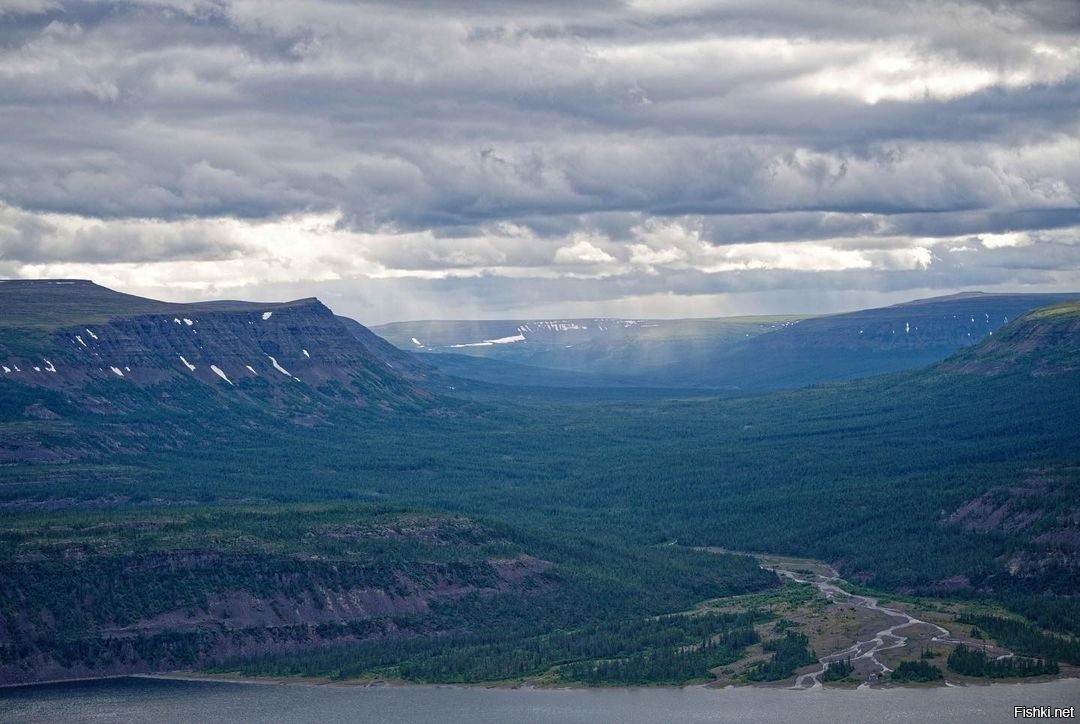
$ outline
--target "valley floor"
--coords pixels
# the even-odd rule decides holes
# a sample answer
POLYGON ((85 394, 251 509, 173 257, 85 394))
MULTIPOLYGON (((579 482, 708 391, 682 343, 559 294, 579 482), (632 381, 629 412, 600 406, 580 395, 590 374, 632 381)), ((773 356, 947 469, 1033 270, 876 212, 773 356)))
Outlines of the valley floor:
MULTIPOLYGON (((712 670, 714 680, 693 682, 708 687, 749 686, 798 689, 839 688, 887 688, 900 685, 889 677, 902 662, 925 661, 941 669, 944 678, 930 682, 907 682, 907 685, 952 687, 996 683, 1032 683, 1060 679, 1080 679, 1080 667, 1063 665, 1059 674, 1028 677, 985 678, 961 675, 948 668, 945 661, 958 645, 981 651, 994 660, 1008 659, 1017 655, 957 618, 969 614, 1005 616, 1004 608, 982 602, 964 602, 927 598, 900 598, 860 589, 841 578, 833 566, 811 559, 733 551, 711 548, 711 552, 752 556, 765 569, 775 572, 784 583, 775 590, 707 600, 681 615, 691 616, 705 612, 739 613, 764 612, 769 619, 755 626, 762 641, 747 648, 740 659, 712 670), (771 659, 766 646, 788 630, 804 634, 818 662, 798 667, 791 676, 771 681, 760 681, 748 676, 754 667, 771 659), (853 669, 849 675, 823 681, 830 664, 849 661, 853 669)), ((391 678, 365 677, 344 680, 317 676, 265 676, 186 670, 147 675, 152 678, 249 683, 355 687, 426 686, 391 678)), ((504 688, 581 688, 586 685, 562 680, 554 672, 517 679, 453 685, 504 688)))
MULTIPOLYGON (((948 656, 959 645, 985 652, 990 659, 1008 659, 1016 655, 956 618, 972 613, 1004 615, 1002 608, 984 603, 950 601, 928 598, 900 598, 859 589, 843 579, 832 566, 817 560, 776 555, 743 553, 714 548, 705 550, 754 556, 765 569, 774 571, 786 581, 781 591, 734 597, 706 603, 730 612, 753 608, 770 611, 808 637, 811 650, 820 655, 817 663, 797 668, 795 678, 766 684, 800 689, 819 688, 830 664, 849 661, 853 669, 849 675, 823 685, 864 688, 896 685, 888 677, 902 661, 924 660, 941 668, 944 677, 934 685, 953 686, 987 682, 991 680, 956 674, 944 664, 948 656)), ((742 677, 749 667, 768 658, 760 645, 752 647, 740 662, 716 670, 717 679, 710 687, 746 683, 742 677)), ((996 679, 1001 682, 1043 681, 1054 678, 1080 678, 1080 667, 1063 666, 1057 676, 996 679)), ((764 640, 773 623, 761 625, 764 640)))

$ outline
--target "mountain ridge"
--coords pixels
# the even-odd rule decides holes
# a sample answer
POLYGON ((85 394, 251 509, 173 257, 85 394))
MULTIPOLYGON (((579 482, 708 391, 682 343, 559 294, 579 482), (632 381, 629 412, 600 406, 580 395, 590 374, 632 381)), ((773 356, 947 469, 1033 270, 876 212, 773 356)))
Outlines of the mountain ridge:
POLYGON ((974 347, 961 351, 941 364, 943 368, 963 373, 990 375, 1022 371, 1035 376, 1060 375, 1080 369, 1080 308, 1080 302, 1067 302, 1037 309, 1022 316, 993 336, 974 347))
POLYGON ((991 335, 1013 319, 1037 307, 1078 298, 1080 293, 1038 294, 964 292, 877 308, 817 316, 740 317, 678 320, 610 319, 514 320, 395 323, 374 328, 399 347, 423 355, 452 374, 484 382, 515 380, 528 385, 527 369, 498 366, 501 362, 538 368, 536 385, 585 386, 566 373, 611 379, 640 386, 712 389, 749 392, 788 388, 912 369, 938 361, 991 335), (439 362, 437 354, 458 354, 457 359, 439 362), (466 356, 485 359, 471 366, 466 356))
POLYGON ((428 368, 384 344, 357 322, 346 323, 314 297, 270 303, 228 300, 187 304, 163 302, 119 293, 89 282, 53 280, 0 282, 0 307, 6 311, 0 322, 0 379, 21 387, 45 388, 64 394, 70 403, 93 412, 122 412, 153 398, 164 404, 178 397, 208 395, 245 402, 296 419, 314 419, 337 405, 391 409, 400 407, 419 408, 432 404, 433 394, 421 384, 428 368))

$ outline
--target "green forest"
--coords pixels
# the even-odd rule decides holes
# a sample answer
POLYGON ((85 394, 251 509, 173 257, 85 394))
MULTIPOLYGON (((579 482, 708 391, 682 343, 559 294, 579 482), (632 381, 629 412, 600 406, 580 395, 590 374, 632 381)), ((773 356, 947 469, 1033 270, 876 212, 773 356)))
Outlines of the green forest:
MULTIPOLYGON (((742 398, 701 394, 656 398, 552 394, 472 384, 424 411, 333 407, 301 425, 246 401, 224 402, 199 384, 174 386, 167 397, 114 380, 88 383, 87 394, 124 400, 123 413, 110 418, 73 404, 63 394, 0 381, 5 439, 40 439, 60 450, 80 445, 91 451, 77 460, 0 465, 0 571, 8 593, 0 603, 10 641, 0 648, 0 662, 21 662, 30 651, 49 650, 64 662, 103 660, 217 661, 223 636, 255 636, 261 624, 221 623, 223 591, 303 602, 322 631, 277 619, 275 635, 326 655, 231 662, 250 670, 312 672, 333 676, 393 667, 399 676, 428 681, 466 681, 549 671, 585 683, 694 680, 747 646, 739 626, 686 632, 679 639, 623 651, 603 647, 591 626, 683 611, 698 602, 777 585, 749 559, 691 551, 701 546, 809 557, 833 563, 847 580, 879 591, 999 604, 1024 619, 976 622, 1002 644, 1034 658, 1075 662, 1080 611, 1075 563, 1056 541, 1067 535, 1080 481, 1080 388, 1076 373, 1032 376, 1024 368, 970 375, 945 367, 742 398), (461 595, 423 600, 422 614, 378 616, 359 629, 318 612, 325 591, 424 590, 460 590, 461 595), (218 629, 146 630, 137 651, 109 633, 158 615, 217 621, 218 629), (379 518, 432 517, 435 531, 386 536, 342 531, 379 528, 379 518), (386 660, 391 649, 363 641, 394 636, 423 654, 386 660), (511 585, 502 559, 544 561, 511 585), (59 412, 61 421, 17 414, 35 403, 59 412), (19 624, 24 611, 48 611, 48 626, 19 624)), ((816 657, 798 633, 762 643, 771 656, 747 678, 779 680, 816 657)), ((978 663, 974 654, 955 663, 966 671, 1003 669, 1021 663, 978 663)))
POLYGON ((1060 668, 1056 662, 1022 657, 992 658, 983 651, 960 645, 948 656, 948 668, 957 673, 974 677, 997 678, 1027 677, 1057 674, 1060 668))
MULTIPOLYGON (((383 677, 430 683, 450 683, 496 681, 553 673, 557 681, 568 683, 609 684, 681 683, 712 678, 709 669, 741 657, 744 649, 760 640, 752 625, 764 617, 751 612, 742 614, 707 613, 605 621, 570 630, 538 633, 539 627, 513 629, 496 624, 507 620, 496 612, 485 632, 439 639, 419 639, 393 644, 370 642, 291 656, 270 656, 223 662, 217 669, 250 675, 315 676, 343 679, 383 677)), ((493 613, 483 602, 473 601, 487 614, 493 613)))

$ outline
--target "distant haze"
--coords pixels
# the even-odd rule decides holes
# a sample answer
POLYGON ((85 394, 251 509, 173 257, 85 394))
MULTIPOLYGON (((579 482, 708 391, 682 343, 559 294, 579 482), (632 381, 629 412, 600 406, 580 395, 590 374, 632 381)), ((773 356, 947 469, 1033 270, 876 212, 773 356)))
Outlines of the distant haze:
POLYGON ((280 300, 317 295, 336 311, 372 324, 418 318, 681 317, 851 310, 958 291, 1073 291, 1080 287, 1080 4, 1073 0, 883 2, 878 0, 596 1, 271 2, 250 0, 137 0, 91 3, 56 0, 19 0, 0 4, 0 278, 85 277, 122 291, 178 301, 224 298, 280 300))

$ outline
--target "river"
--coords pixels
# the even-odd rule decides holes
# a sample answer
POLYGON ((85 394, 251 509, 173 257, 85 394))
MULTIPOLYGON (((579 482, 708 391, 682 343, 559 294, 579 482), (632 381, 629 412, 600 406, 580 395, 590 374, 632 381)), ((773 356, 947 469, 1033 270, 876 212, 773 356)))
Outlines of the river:
POLYGON ((972 723, 1013 722, 1013 706, 1080 706, 1080 679, 984 686, 871 689, 704 688, 532 689, 414 686, 372 688, 286 684, 251 684, 135 678, 31 686, 0 690, 0 722, 279 722, 384 722, 388 724, 420 722, 459 723, 549 722, 553 723, 738 722, 747 724, 781 722, 835 723, 842 722, 929 722, 972 723))
MULTIPOLYGON (((949 631, 940 625, 921 620, 897 609, 881 606, 876 598, 846 592, 839 585, 844 582, 832 567, 823 566, 829 571, 828 575, 816 575, 811 578, 780 567, 768 567, 780 575, 800 583, 815 586, 829 601, 844 600, 858 607, 877 612, 890 621, 889 625, 868 639, 856 641, 850 647, 827 655, 819 659, 821 666, 815 671, 797 676, 795 688, 812 688, 821 686, 821 678, 830 663, 846 660, 856 662, 862 659, 868 659, 876 669, 875 673, 883 674, 893 671, 878 658, 879 653, 893 649, 903 648, 907 642, 907 636, 901 635, 899 631, 921 626, 931 630, 931 641, 954 645, 966 642, 952 636, 949 631)), ((1001 652, 998 659, 1013 656, 1008 652, 1001 652)), ((994 653, 999 654, 995 647, 994 653)), ((946 681, 947 686, 953 685, 946 681)))

